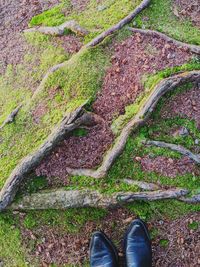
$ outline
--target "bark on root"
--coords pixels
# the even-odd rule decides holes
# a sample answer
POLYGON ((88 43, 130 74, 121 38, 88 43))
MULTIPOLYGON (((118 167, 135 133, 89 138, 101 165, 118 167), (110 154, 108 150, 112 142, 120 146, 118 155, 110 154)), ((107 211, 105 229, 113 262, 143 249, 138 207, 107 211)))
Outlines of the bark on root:
POLYGON ((1 130, 3 129, 5 125, 12 123, 15 119, 15 118, 17 115, 22 106, 22 104, 20 105, 11 112, 3 123, 0 127, 0 131, 1 130))
POLYGON ((165 93, 174 89, 182 84, 189 82, 200 82, 200 71, 192 71, 178 74, 174 76, 167 78, 160 82, 151 92, 147 98, 141 103, 141 107, 139 111, 123 129, 121 133, 115 142, 113 146, 106 154, 103 161, 101 166, 97 170, 89 169, 75 169, 67 168, 67 172, 72 175, 89 176, 95 178, 100 178, 104 177, 109 169, 112 165, 115 160, 122 152, 125 146, 127 140, 132 131, 136 131, 140 126, 144 124, 151 114, 155 108, 158 101, 165 93))
POLYGON ((170 144, 172 143, 166 143, 161 141, 147 140, 143 142, 145 143, 144 144, 152 146, 155 146, 163 148, 167 148, 177 152, 188 157, 194 161, 195 163, 200 164, 200 156, 191 152, 191 151, 187 149, 180 145, 170 144))
POLYGON ((63 141, 67 134, 76 129, 84 125, 87 126, 92 126, 96 123, 93 117, 90 113, 85 113, 83 109, 83 105, 65 117, 60 124, 60 125, 55 128, 52 133, 47 139, 36 151, 29 155, 24 158, 16 167, 12 172, 10 176, 7 180, 0 193, 0 211, 6 208, 6 206, 10 204, 14 198, 19 187, 25 176, 27 175, 38 166, 43 159, 62 141, 63 141))
POLYGON ((38 32, 49 35, 58 36, 62 36, 65 32, 66 29, 71 31, 75 33, 76 35, 81 36, 86 36, 90 32, 80 26, 76 21, 72 20, 70 21, 68 21, 58 26, 52 27, 46 27, 44 26, 27 29, 23 32, 38 32))
POLYGON ((140 29, 136 28, 128 27, 129 30, 134 33, 139 33, 149 35, 154 37, 158 36, 167 41, 168 42, 170 42, 179 47, 179 46, 189 50, 190 51, 194 53, 199 55, 200 53, 200 46, 189 44, 176 40, 160 32, 152 30, 148 30, 140 29))
POLYGON ((130 13, 130 14, 115 25, 99 35, 86 45, 86 47, 93 47, 97 45, 103 41, 104 39, 112 34, 117 31, 124 27, 124 26, 132 21, 140 12, 146 8, 147 8, 151 1, 152 0, 143 0, 140 5, 136 7, 134 11, 130 13))
POLYGON ((61 189, 49 191, 45 191, 26 196, 21 199, 18 203, 14 203, 7 209, 18 210, 30 210, 34 209, 38 210, 47 209, 59 209, 61 210, 71 208, 96 207, 104 208, 116 206, 122 204, 131 203, 137 200, 150 201, 169 199, 175 199, 183 201, 185 197, 189 192, 188 190, 179 188, 174 188, 176 189, 159 190, 151 192, 135 192, 137 193, 129 192, 121 192, 115 193, 111 195, 106 195, 101 193, 97 191, 85 190, 74 190, 66 191, 65 189, 61 189))

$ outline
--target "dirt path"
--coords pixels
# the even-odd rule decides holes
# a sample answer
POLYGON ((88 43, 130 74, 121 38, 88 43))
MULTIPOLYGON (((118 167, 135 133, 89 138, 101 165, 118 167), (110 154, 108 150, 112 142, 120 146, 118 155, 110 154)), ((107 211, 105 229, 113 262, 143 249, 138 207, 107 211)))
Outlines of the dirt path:
MULTIPOLYGON (((61 232, 58 229, 45 226, 41 226, 34 230, 28 230, 23 227, 21 229, 24 243, 27 248, 36 240, 40 237, 41 242, 35 246, 31 254, 35 257, 38 257, 43 267, 44 266, 49 266, 49 264, 54 263, 62 266, 65 263, 77 266, 81 266, 84 261, 88 260, 89 250, 89 243, 92 232, 96 230, 102 230, 114 241, 118 248, 121 261, 121 266, 123 266, 123 257, 122 242, 124 234, 130 222, 134 219, 134 215, 130 213, 127 209, 119 208, 120 209, 110 210, 107 216, 105 217, 97 224, 91 221, 88 221, 78 234, 69 234, 61 232)), ((197 267, 200 263, 200 249, 199 251, 200 241, 199 237, 200 235, 200 218, 198 213, 195 213, 188 216, 185 216, 176 220, 161 220, 149 222, 148 226, 151 232, 156 232, 156 236, 152 239, 153 259, 153 267, 197 267)))

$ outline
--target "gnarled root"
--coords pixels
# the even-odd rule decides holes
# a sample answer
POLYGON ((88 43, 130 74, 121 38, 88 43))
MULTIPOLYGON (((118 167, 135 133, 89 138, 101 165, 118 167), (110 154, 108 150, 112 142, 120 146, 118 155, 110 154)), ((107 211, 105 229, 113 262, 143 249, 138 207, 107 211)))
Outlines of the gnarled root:
POLYGON ((127 140, 132 131, 137 130, 140 126, 144 124, 151 114, 155 108, 157 103, 162 96, 167 92, 176 88, 176 87, 188 82, 200 82, 200 71, 192 71, 190 72, 181 73, 165 79, 158 84, 151 92, 147 98, 141 103, 141 107, 139 111, 132 119, 124 128, 111 149, 107 152, 105 156, 102 164, 97 170, 89 169, 75 169, 67 168, 67 173, 74 175, 80 175, 89 176, 95 178, 101 178, 106 175, 107 172, 117 157, 120 155, 124 148, 127 140))
POLYGON ((114 193, 111 195, 106 195, 101 193, 97 191, 85 190, 73 190, 67 191, 64 189, 53 190, 49 191, 45 191, 26 196, 23 197, 18 203, 14 203, 8 208, 14 210, 30 210, 34 209, 38 210, 47 209, 61 209, 90 207, 99 207, 104 208, 116 206, 122 204, 131 203, 137 200, 150 201, 169 199, 175 199, 185 201, 184 198, 189 192, 189 191, 185 189, 175 188, 176 189, 159 190, 151 192, 135 192, 137 193, 129 192, 122 192, 114 193))
POLYGON ((11 112, 3 123, 0 127, 0 130, 2 130, 5 125, 8 124, 12 123, 17 115, 22 106, 22 104, 21 104, 11 112))
POLYGON ((76 129, 82 126, 92 126, 96 123, 93 115, 89 113, 85 113, 83 109, 84 104, 73 112, 67 115, 62 121, 58 127, 56 127, 52 133, 42 145, 34 152, 23 159, 12 172, 10 176, 7 180, 5 184, 0 193, 0 211, 6 208, 6 206, 10 204, 14 198, 19 186, 23 180, 23 178, 27 175, 38 166, 43 159, 62 141, 63 141, 66 135, 76 129))
POLYGON ((187 49, 192 52, 196 54, 200 54, 200 46, 189 44, 176 40, 160 32, 152 30, 147 30, 136 28, 128 27, 129 30, 135 33, 139 33, 149 35, 155 37, 153 36, 157 36, 160 37, 168 42, 170 42, 177 46, 179 46, 187 49))
POLYGON ((188 157, 194 161, 195 163, 200 164, 200 156, 191 152, 191 151, 187 149, 180 145, 170 144, 172 143, 167 143, 160 141, 159 141, 148 140, 144 141, 144 144, 152 146, 155 146, 163 148, 167 148, 177 152, 183 155, 188 157))
POLYGON ((38 32, 49 35, 58 36, 62 36, 64 33, 66 29, 71 31, 75 33, 76 35, 81 36, 86 36, 90 32, 80 26, 76 21, 72 20, 70 21, 68 21, 58 26, 52 27, 47 27, 43 26, 31 28, 24 31, 25 33, 28 32, 38 32))

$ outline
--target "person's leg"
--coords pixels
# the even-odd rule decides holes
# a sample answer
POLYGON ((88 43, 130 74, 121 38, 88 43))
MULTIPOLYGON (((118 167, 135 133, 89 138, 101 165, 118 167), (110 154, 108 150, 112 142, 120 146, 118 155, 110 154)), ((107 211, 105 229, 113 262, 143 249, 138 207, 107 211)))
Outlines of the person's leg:
POLYGON ((118 257, 116 249, 112 242, 109 239, 103 232, 95 232, 92 237, 90 244, 90 266, 93 267, 117 267, 118 265, 118 257))
POLYGON ((151 267, 152 265, 152 254, 150 237, 148 231, 148 230, 144 222, 139 219, 137 219, 132 222, 125 235, 124 242, 124 251, 126 267, 151 267))

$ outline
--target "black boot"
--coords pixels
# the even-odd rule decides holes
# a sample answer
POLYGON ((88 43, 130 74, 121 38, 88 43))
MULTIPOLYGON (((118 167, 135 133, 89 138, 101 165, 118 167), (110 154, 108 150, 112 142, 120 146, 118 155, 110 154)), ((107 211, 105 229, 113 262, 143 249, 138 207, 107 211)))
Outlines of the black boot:
POLYGON ((144 223, 144 222, 139 219, 135 219, 131 224, 126 233, 124 240, 124 253, 125 257, 126 267, 151 267, 152 265, 152 256, 151 243, 149 235, 147 228, 144 223))
POLYGON ((90 266, 93 267, 118 267, 118 258, 116 249, 112 242, 109 239, 104 233, 100 232, 95 232, 92 237, 90 244, 90 266))

